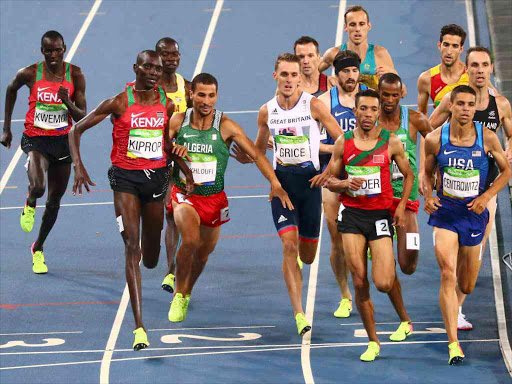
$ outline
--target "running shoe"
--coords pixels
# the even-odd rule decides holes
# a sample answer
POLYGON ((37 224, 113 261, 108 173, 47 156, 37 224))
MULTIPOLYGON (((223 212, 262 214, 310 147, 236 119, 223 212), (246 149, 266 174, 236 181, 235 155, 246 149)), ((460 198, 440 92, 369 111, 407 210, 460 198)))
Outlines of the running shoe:
POLYGON ((338 309, 334 312, 334 316, 338 318, 347 318, 349 317, 352 310, 352 301, 346 298, 344 298, 340 301, 338 309))
POLYGON ((174 292, 175 284, 175 275, 174 275, 171 273, 169 273, 169 274, 165 276, 164 280, 162 281, 161 288, 166 291, 170 293, 172 293, 174 292))
POLYGON ((369 246, 368 245, 367 252, 367 256, 368 260, 372 260, 372 256, 371 251, 369 246))
POLYGON ((370 362, 375 360, 379 355, 380 351, 380 347, 378 343, 376 342, 370 341, 367 349, 360 357, 360 361, 370 362))
POLYGON ((468 331, 473 329, 472 323, 468 322, 465 315, 461 312, 458 313, 457 325, 457 329, 459 330, 463 330, 468 331))
POLYGON ((44 255, 42 251, 34 251, 34 247, 35 243, 33 243, 31 247, 31 252, 33 259, 33 272, 37 274, 44 274, 48 272, 48 269, 45 263, 44 255))
POLYGON ((135 336, 133 346, 134 351, 139 351, 139 350, 147 348, 150 344, 148 340, 145 330, 141 327, 134 330, 133 333, 135 336))
POLYGON ((297 256, 297 262, 300 269, 301 271, 303 268, 303 263, 301 259, 300 260, 300 256, 297 256))
POLYGON ((296 322, 299 336, 304 336, 307 332, 311 330, 311 327, 306 319, 304 314, 302 313, 297 313, 295 317, 296 322))
POLYGON ((187 305, 186 300, 181 293, 176 293, 171 303, 170 309, 168 315, 169 321, 174 322, 182 322, 186 316, 186 312, 185 305, 187 305))
POLYGON ((448 360, 449 365, 454 365, 458 364, 462 362, 465 356, 458 342, 454 342, 450 344, 449 343, 448 349, 449 347, 449 362, 448 360))
POLYGON ((185 300, 183 308, 184 315, 184 319, 186 318, 188 311, 189 304, 191 299, 191 295, 190 294, 185 296, 185 300))
POLYGON ((393 341, 397 342, 405 340, 411 333, 412 335, 413 329, 412 322, 408 321, 404 321, 406 322, 401 322, 398 328, 394 333, 389 336, 390 340, 393 341))
POLYGON ((31 207, 30 207, 26 202, 20 217, 20 224, 23 231, 27 232, 31 232, 34 224, 35 208, 31 207))

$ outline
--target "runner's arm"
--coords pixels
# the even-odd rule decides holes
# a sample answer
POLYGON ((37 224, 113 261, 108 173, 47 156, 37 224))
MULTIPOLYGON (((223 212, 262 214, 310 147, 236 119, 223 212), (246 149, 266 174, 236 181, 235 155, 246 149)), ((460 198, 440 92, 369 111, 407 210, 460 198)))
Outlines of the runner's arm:
POLYGON ((30 84, 31 79, 33 76, 33 70, 32 66, 28 66, 19 70, 16 75, 9 84, 6 91, 4 121, 3 132, 1 140, 1 144, 8 148, 10 148, 12 140, 11 123, 13 109, 17 98, 17 91, 24 85, 30 84))
POLYGON ((451 93, 447 93, 443 98, 439 105, 435 108, 429 119, 429 122, 433 129, 436 129, 443 125, 450 117, 450 99, 451 93))
POLYGON ((424 208, 427 213, 431 214, 438 209, 441 205, 438 198, 432 196, 434 183, 434 172, 437 167, 437 162, 436 155, 439 151, 440 145, 440 129, 427 135, 425 139, 425 183, 424 200, 425 198, 424 208))
POLYGON ((411 193, 414 181, 414 175, 407 158, 405 154, 404 148, 402 143, 398 136, 391 134, 389 141, 390 157, 394 160, 400 171, 404 176, 401 200, 398 207, 402 206, 405 210, 406 203, 411 193))
POLYGON ((410 121, 414 129, 411 134, 415 140, 418 132, 420 135, 419 151, 418 172, 418 185, 419 193, 423 196, 424 190, 424 160, 425 156, 424 145, 424 138, 433 130, 427 118, 424 114, 410 110, 410 121))
MULTIPOLYGON (((387 49, 381 46, 375 46, 376 74, 379 78, 386 73, 393 73, 399 75, 395 68, 393 61, 387 49)), ((407 89, 406 84, 402 82, 402 98, 407 95, 407 89)))
POLYGON ((506 148, 506 155, 508 160, 512 165, 512 110, 510 102, 506 98, 502 96, 496 96, 496 101, 500 110, 499 114, 503 117, 501 122, 506 139, 507 143, 506 148))
MULTIPOLYGON (((351 180, 346 179, 344 180, 339 179, 338 176, 342 174, 343 170, 344 139, 343 135, 338 138, 333 146, 333 154, 327 168, 330 177, 327 181, 327 185, 326 186, 331 192, 342 193, 351 188, 350 187, 351 180)), ((360 185, 358 185, 356 190, 359 189, 360 185)))
POLYGON ((191 82, 187 80, 183 80, 185 81, 185 93, 187 106, 188 108, 192 108, 193 106, 191 98, 191 82))
POLYGON ((430 81, 430 77, 429 70, 421 74, 418 79, 417 86, 418 89, 417 106, 418 111, 422 113, 426 116, 428 116, 428 105, 429 97, 430 81))
POLYGON ((318 68, 319 72, 321 73, 323 72, 331 66, 333 62, 335 57, 339 51, 339 47, 330 47, 324 54, 321 58, 318 68))
POLYGON ((62 101, 66 106, 72 118, 76 123, 86 116, 86 100, 85 93, 86 85, 85 78, 80 68, 76 66, 72 66, 72 72, 74 91, 72 101, 69 97, 69 90, 61 86, 58 91, 58 94, 62 101))
POLYGON ((258 130, 256 139, 255 144, 257 150, 264 155, 266 153, 267 145, 269 140, 270 134, 270 130, 267 124, 268 114, 268 110, 266 104, 259 109, 258 118, 258 130))

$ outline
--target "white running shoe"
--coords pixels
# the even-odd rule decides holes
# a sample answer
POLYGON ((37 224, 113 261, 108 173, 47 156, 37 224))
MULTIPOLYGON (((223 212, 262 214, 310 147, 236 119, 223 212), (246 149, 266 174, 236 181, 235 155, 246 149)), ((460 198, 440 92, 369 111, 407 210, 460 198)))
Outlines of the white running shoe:
POLYGON ((473 328, 472 324, 468 321, 467 320, 465 315, 461 312, 459 312, 458 315, 458 320, 457 329, 459 330, 463 330, 468 331, 473 329, 473 328))

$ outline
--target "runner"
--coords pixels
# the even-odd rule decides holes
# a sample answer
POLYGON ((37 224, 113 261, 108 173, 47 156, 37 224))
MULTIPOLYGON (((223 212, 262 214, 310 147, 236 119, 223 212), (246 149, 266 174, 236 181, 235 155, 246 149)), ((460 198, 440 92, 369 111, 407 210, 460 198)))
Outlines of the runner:
MULTIPOLYGON (((456 286, 465 294, 471 293, 475 286, 480 267, 483 248, 482 243, 489 217, 489 213, 486 207, 491 199, 506 185, 511 174, 510 167, 495 133, 483 127, 481 123, 473 122, 477 102, 477 92, 470 86, 462 85, 457 87, 450 93, 450 103, 451 121, 427 136, 425 147, 426 161, 425 168, 426 174, 425 211, 431 215, 428 224, 434 227, 434 246, 441 273, 440 304, 449 342, 449 365, 457 364, 465 358, 457 337, 457 310, 458 304, 456 286), (501 173, 488 189, 486 183, 489 166, 486 154, 490 152, 498 166, 501 173), (434 168, 439 167, 441 181, 436 197, 432 197, 434 168)), ((481 79, 482 87, 487 82, 481 79)))
MULTIPOLYGON (((368 43, 368 33, 372 27, 368 12, 361 6, 357 5, 348 8, 344 15, 344 29, 348 34, 349 41, 338 47, 333 47, 327 50, 321 59, 319 66, 319 71, 322 72, 331 66, 338 52, 348 49, 357 53, 361 59, 360 72, 360 83, 366 85, 370 88, 377 89, 379 77, 385 73, 391 72, 396 73, 392 59, 386 48, 376 45, 368 43)), ((404 88, 404 97, 405 95, 405 86, 404 88)))
MULTIPOLYGON (((352 275, 357 307, 370 341, 367 350, 359 357, 363 361, 373 361, 380 354, 380 342, 377 336, 374 315, 373 303, 370 297, 369 283, 367 275, 367 246, 372 252, 372 278, 377 289, 390 295, 400 295, 400 286, 396 275, 392 241, 393 225, 400 227, 405 225, 405 214, 406 204, 413 185, 414 176, 399 138, 376 124, 380 109, 379 95, 376 91, 369 89, 356 94, 355 101, 356 129, 345 134, 335 142, 333 154, 328 171, 332 175, 345 175, 343 180, 332 176, 327 183, 329 190, 340 193, 344 209, 339 211, 338 228, 342 234, 344 253, 352 275), (393 203, 393 194, 390 171, 392 160, 396 163, 399 170, 404 175, 403 186, 403 194, 395 212, 394 221, 389 212, 393 203)), ((407 329, 402 325, 396 333, 413 332, 406 312, 405 314, 407 329)))
POLYGON ((26 232, 32 231, 37 200, 43 196, 48 185, 48 195, 40 229, 37 239, 30 247, 33 264, 33 272, 37 274, 46 274, 48 270, 43 252, 44 244, 57 219, 61 199, 66 190, 71 170, 71 160, 67 136, 72 124, 72 120, 78 121, 86 115, 85 79, 79 67, 63 61, 66 48, 62 35, 56 31, 48 31, 41 37, 41 51, 45 60, 19 70, 7 88, 5 108, 5 119, 1 144, 10 149, 12 140, 11 121, 18 90, 25 84, 29 89, 29 109, 25 118, 25 128, 21 141, 21 148, 27 155, 26 169, 29 181, 28 194, 20 219, 21 228, 26 232))
POLYGON ((280 55, 277 59, 273 76, 277 83, 277 95, 260 108, 258 116, 258 133, 256 143, 257 148, 264 154, 271 131, 274 137, 274 168, 277 177, 289 195, 295 209, 293 213, 276 199, 272 199, 272 214, 276 228, 281 240, 283 249, 283 273, 292 305, 299 335, 303 336, 311 327, 305 317, 302 305, 302 276, 297 260, 298 255, 303 263, 310 264, 314 261, 317 250, 321 215, 321 190, 311 183, 320 171, 319 153, 320 141, 320 123, 324 126, 333 138, 339 137, 342 131, 323 103, 311 95, 299 89, 300 75, 300 58, 294 54, 286 53, 280 55))
MULTIPOLYGON (((469 76, 469 86, 476 91, 477 96, 476 109, 473 119, 474 123, 481 123, 486 128, 496 133, 499 128, 503 127, 504 132, 508 140, 508 149, 506 155, 509 161, 512 161, 512 112, 510 102, 503 96, 499 95, 493 96, 494 91, 488 87, 493 69, 493 64, 491 55, 488 49, 483 47, 473 47, 468 50, 466 57, 466 64, 469 76)), ((450 94, 446 94, 439 106, 430 117, 430 122, 435 129, 440 126, 450 117, 450 94)), ((497 194, 490 199, 487 207, 489 211, 489 223, 486 228, 485 235, 482 242, 482 253, 484 253, 487 241, 494 223, 494 219, 497 205, 496 204, 497 194)), ((472 325, 466 318, 462 311, 462 305, 465 299, 465 295, 457 288, 459 304, 458 329, 463 330, 472 330, 472 325)), ((489 156, 489 170, 486 185, 490 185, 495 180, 499 173, 498 168, 492 156, 489 156)))
MULTIPOLYGON (((162 60, 163 68, 162 75, 158 83, 166 92, 166 96, 172 100, 175 107, 175 113, 186 112, 187 106, 191 107, 190 94, 190 82, 186 80, 177 72, 180 62, 181 55, 179 49, 179 44, 173 39, 169 37, 164 37, 156 43, 155 51, 159 54, 162 60)), ((179 235, 171 212, 166 209, 166 219, 167 225, 165 233, 165 238, 166 252, 168 264, 167 272, 161 284, 161 288, 173 294, 175 283, 175 256, 179 240, 179 235)), ((173 183, 172 178, 170 178, 170 184, 166 194, 165 203, 166 207, 170 201, 170 193, 173 183)))
POLYGON ((163 225, 163 201, 168 184, 167 156, 171 156, 187 176, 188 194, 193 190, 193 175, 180 157, 186 155, 186 148, 176 145, 172 147, 166 133, 166 124, 174 109, 172 101, 166 98, 164 91, 157 83, 162 73, 162 61, 156 51, 147 50, 140 52, 133 67, 136 77, 135 83, 128 83, 124 92, 104 101, 94 110, 72 128, 68 137, 75 171, 73 194, 82 194, 82 186, 89 192, 90 186, 94 186, 82 162, 80 151, 80 138, 85 131, 98 124, 108 116, 113 114, 113 147, 111 155, 112 165, 107 174, 113 191, 114 205, 117 224, 125 245, 125 270, 135 324, 133 349, 137 351, 147 347, 149 343, 142 320, 142 300, 140 263, 141 257, 145 267, 152 269, 157 266, 160 250, 160 235, 163 225))
POLYGON ((182 243, 177 252, 177 269, 176 288, 168 316, 170 322, 180 322, 185 320, 193 287, 203 270, 210 254, 214 251, 220 235, 221 225, 230 220, 228 202, 224 189, 224 177, 229 157, 229 148, 232 142, 236 142, 239 147, 253 159, 261 172, 272 183, 269 199, 276 198, 284 209, 293 209, 293 205, 276 177, 268 160, 258 153, 253 143, 245 134, 242 128, 221 112, 214 109, 218 94, 218 84, 216 79, 208 73, 201 73, 193 79, 191 87, 191 96, 193 108, 187 109, 186 113, 177 113, 169 122, 171 138, 176 137, 177 144, 187 146, 191 159, 189 165, 194 175, 195 190, 191 196, 186 197, 183 176, 177 169, 174 173, 176 184, 172 187, 171 202, 167 208, 172 211, 179 232, 182 238, 182 243))
MULTIPOLYGON (((338 53, 333 63, 338 84, 329 91, 318 98, 325 104, 344 132, 355 130, 356 118, 353 110, 355 106, 355 96, 359 91, 368 89, 365 85, 359 84, 360 60, 358 54, 347 49, 338 53)), ((334 313, 334 317, 343 318, 349 317, 352 310, 352 295, 349 289, 346 262, 343 250, 342 237, 337 228, 337 218, 341 203, 338 193, 332 192, 326 188, 322 188, 322 200, 324 212, 331 240, 331 246, 330 263, 340 289, 341 297, 338 307, 334 313)), ((326 168, 330 160, 334 141, 324 128, 322 128, 320 151, 328 153, 320 153, 320 162, 322 170, 326 168)))
POLYGON ((318 71, 318 67, 320 62, 319 44, 316 40, 308 36, 303 36, 294 42, 294 51, 301 61, 301 70, 302 80, 300 85, 302 90, 313 95, 313 96, 318 97, 328 90, 330 87, 328 83, 328 76, 318 71))

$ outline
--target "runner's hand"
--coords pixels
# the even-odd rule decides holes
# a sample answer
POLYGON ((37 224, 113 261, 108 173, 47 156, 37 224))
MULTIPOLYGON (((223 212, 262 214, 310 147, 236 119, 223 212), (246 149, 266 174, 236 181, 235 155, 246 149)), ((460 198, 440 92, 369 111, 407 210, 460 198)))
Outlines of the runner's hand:
POLYGON ((425 212, 430 215, 431 214, 438 210, 438 208, 442 206, 438 197, 432 197, 428 198, 425 198, 424 207, 425 212))
POLYGON ((327 171, 327 168, 325 171, 320 174, 317 175, 310 179, 309 180, 311 183, 310 188, 319 187, 324 187, 328 184, 327 183, 331 176, 327 171))
POLYGON ((404 227, 406 222, 405 213, 405 205, 402 205, 400 203, 395 211, 394 219, 392 225, 398 227, 404 227))
POLYGON ((246 153, 235 143, 233 143, 233 145, 231 149, 230 157, 236 159, 239 163, 243 164, 254 163, 254 160, 246 153))
POLYGON ((358 191, 364 183, 365 179, 357 177, 353 177, 355 178, 349 178, 348 181, 348 189, 351 191, 358 191))
POLYGON ((96 186, 95 182, 92 182, 83 164, 78 164, 80 165, 75 165, 74 182, 72 193, 75 196, 78 189, 79 195, 82 195, 82 186, 84 186, 87 192, 91 192, 89 186, 96 186))
POLYGON ((186 197, 190 197, 192 194, 195 188, 194 179, 193 180, 193 175, 190 171, 190 174, 187 174, 186 177, 186 191, 185 195, 186 197))
POLYGON ((485 209, 489 200, 491 200, 484 194, 483 194, 474 199, 469 203, 467 204, 468 210, 480 215, 485 209))
POLYGON ((173 144, 171 149, 171 153, 181 158, 184 158, 188 160, 188 161, 192 161, 191 157, 188 154, 188 149, 184 146, 174 143, 173 144))
POLYGON ((271 191, 269 195, 269 200, 267 201, 271 202, 274 197, 280 198, 283 208, 286 208, 290 210, 294 210, 294 207, 287 193, 282 187, 281 185, 276 185, 278 186, 273 186, 271 187, 271 191))
POLYGON ((60 99, 61 99, 63 103, 68 102, 70 102, 69 97, 69 90, 66 88, 62 86, 60 86, 58 91, 58 95, 60 99))
POLYGON ((5 131, 4 130, 1 139, 1 144, 5 146, 5 147, 9 149, 11 147, 12 137, 12 132, 10 131, 7 132, 5 131))
POLYGON ((418 175, 418 191, 421 196, 425 195, 424 194, 425 188, 425 177, 424 172, 419 172, 418 175))
POLYGON ((269 136, 269 138, 267 142, 267 148, 270 149, 274 149, 274 140, 273 136, 269 136))

